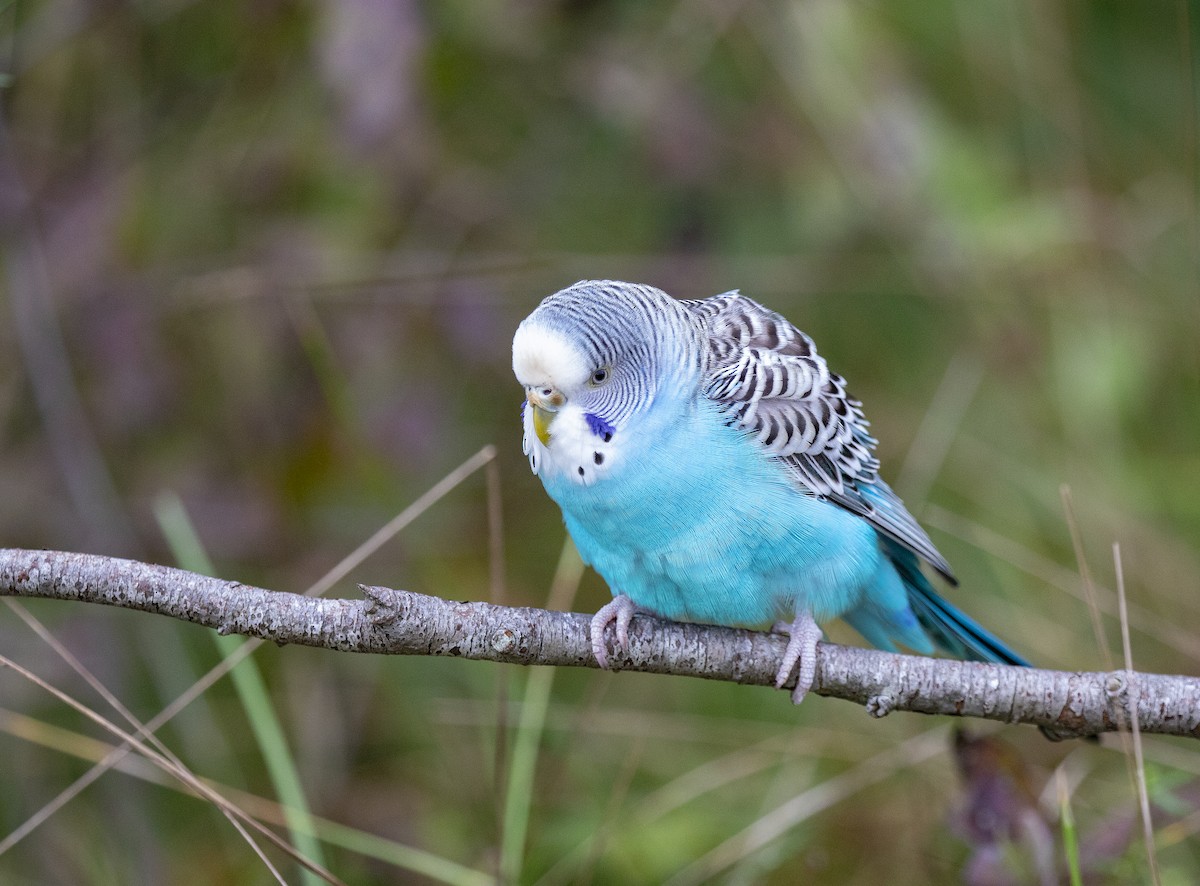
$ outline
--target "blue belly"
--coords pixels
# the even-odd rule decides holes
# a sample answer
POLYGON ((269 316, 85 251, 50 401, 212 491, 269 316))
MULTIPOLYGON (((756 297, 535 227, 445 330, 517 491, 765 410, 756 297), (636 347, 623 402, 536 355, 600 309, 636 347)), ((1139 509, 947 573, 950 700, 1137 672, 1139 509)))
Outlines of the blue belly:
POLYGON ((543 477, 548 494, 562 507, 565 522, 583 558, 605 578, 614 594, 625 593, 637 604, 670 619, 735 626, 763 627, 778 619, 790 620, 806 609, 820 622, 842 615, 857 605, 882 568, 891 571, 873 527, 841 508, 802 494, 790 483, 784 471, 739 432, 724 425, 716 411, 701 405, 654 428, 641 428, 637 439, 622 440, 621 468, 591 486, 578 485, 569 476, 543 477))

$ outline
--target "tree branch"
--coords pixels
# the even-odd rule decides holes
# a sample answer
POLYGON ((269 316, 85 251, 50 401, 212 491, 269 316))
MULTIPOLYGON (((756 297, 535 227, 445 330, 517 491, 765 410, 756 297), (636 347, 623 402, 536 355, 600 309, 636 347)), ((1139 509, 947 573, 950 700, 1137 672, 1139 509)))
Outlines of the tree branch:
MULTIPOLYGON (((267 590, 142 562, 77 553, 0 549, 0 596, 38 597, 100 603, 167 615, 219 630, 274 641, 362 653, 440 655, 518 664, 596 667, 588 637, 590 615, 448 600, 405 591, 362 586, 366 599, 323 599, 267 590)), ((1072 673, 913 656, 824 643, 819 646, 814 692, 863 704, 877 718, 895 710, 973 717, 1038 725, 1062 737, 1090 735, 1122 728, 1130 722, 1130 701, 1136 699, 1140 731, 1200 738, 1200 678, 1130 672, 1072 673)), ((755 685, 771 685, 787 641, 782 636, 752 631, 660 621, 639 615, 632 623, 628 653, 615 649, 611 659, 615 669, 690 676, 755 685)))

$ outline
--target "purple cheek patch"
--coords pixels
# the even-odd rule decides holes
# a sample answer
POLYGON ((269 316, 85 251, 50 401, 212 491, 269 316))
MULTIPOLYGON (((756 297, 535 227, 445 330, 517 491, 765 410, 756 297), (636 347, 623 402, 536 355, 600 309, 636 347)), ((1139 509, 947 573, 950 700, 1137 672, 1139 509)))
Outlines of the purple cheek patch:
POLYGON ((590 429, 594 435, 602 438, 604 442, 610 442, 615 432, 615 428, 607 421, 603 418, 590 412, 585 414, 585 418, 590 429))

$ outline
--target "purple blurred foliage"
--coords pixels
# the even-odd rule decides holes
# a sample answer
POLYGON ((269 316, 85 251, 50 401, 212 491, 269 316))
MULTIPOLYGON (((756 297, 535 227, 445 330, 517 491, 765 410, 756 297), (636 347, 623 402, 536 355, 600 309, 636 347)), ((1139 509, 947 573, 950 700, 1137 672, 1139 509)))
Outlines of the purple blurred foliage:
POLYGON ((1032 882, 1049 885, 1057 882, 1054 861, 1054 837, 1041 814, 1026 765, 1015 748, 992 737, 973 737, 964 729, 955 734, 954 752, 964 784, 964 801, 952 819, 952 825, 974 850, 964 870, 964 881, 972 886, 996 886, 1032 882))
POLYGON ((98 430, 114 445, 129 445, 140 435, 165 432, 179 416, 175 406, 183 393, 178 375, 180 367, 175 364, 162 337, 161 318, 153 306, 153 296, 130 289, 106 289, 98 283, 92 287, 87 298, 71 316, 74 325, 69 331, 79 375, 87 384, 90 411, 98 430))
POLYGON ((423 154, 428 148, 421 103, 421 68, 428 35, 416 0, 327 0, 319 5, 322 13, 316 48, 322 78, 334 99, 338 117, 338 130, 350 148, 368 153, 382 146, 423 154))
POLYGON ((54 259, 50 266, 51 281, 60 300, 66 301, 81 297, 86 299, 96 287, 110 285, 109 279, 121 273, 119 250, 120 227, 130 198, 131 177, 100 163, 93 163, 90 169, 82 170, 59 183, 38 201, 39 218, 45 249, 54 259))
POLYGON ((502 308, 494 287, 473 280, 465 279, 447 283, 439 304, 437 319, 440 338, 446 342, 455 359, 475 368, 505 364, 509 358, 509 343, 506 336, 497 335, 497 330, 513 327, 519 319, 511 316, 512 312, 502 308))

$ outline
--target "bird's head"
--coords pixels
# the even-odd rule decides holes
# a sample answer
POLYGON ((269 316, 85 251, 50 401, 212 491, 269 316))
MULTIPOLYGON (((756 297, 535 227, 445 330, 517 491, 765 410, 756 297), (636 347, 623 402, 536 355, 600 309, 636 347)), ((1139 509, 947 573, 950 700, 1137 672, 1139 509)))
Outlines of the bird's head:
POLYGON ((568 402, 575 403, 585 399, 591 387, 607 382, 607 368, 598 366, 592 370, 586 356, 560 331, 526 321, 520 326, 514 339, 513 356, 514 372, 525 390, 526 401, 532 411, 534 428, 543 445, 549 446, 551 425, 558 413, 568 402))
POLYGON ((523 385, 538 439, 548 447, 554 420, 568 406, 575 405, 613 429, 622 426, 630 416, 650 406, 675 355, 682 352, 676 327, 683 327, 679 303, 654 287, 608 281, 583 281, 546 298, 519 326, 513 341, 513 369, 518 381, 523 385))

